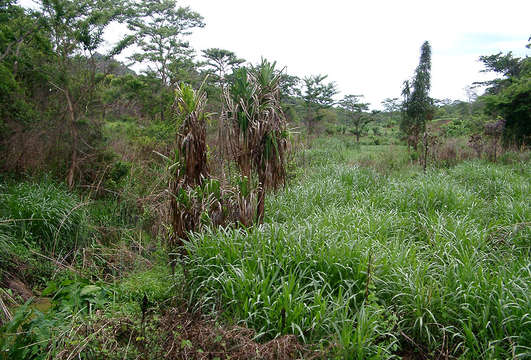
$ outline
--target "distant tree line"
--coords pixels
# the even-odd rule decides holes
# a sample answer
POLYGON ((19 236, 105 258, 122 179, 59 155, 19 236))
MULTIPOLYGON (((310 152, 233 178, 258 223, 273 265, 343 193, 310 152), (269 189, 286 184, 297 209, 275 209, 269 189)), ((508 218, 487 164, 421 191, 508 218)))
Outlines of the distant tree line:
MULTIPOLYGON (((176 87, 184 82, 197 89, 203 82, 208 101, 204 108, 213 115, 206 132, 218 140, 225 136, 220 120, 225 107, 224 92, 237 82, 239 69, 254 67, 232 51, 218 48, 202 49, 201 58, 197 58, 187 36, 193 31, 205 25, 203 17, 188 7, 179 6, 176 0, 131 1, 111 0, 38 0, 35 8, 24 8, 13 0, 0 0, 0 168, 9 173, 24 174, 41 171, 51 171, 64 178, 69 185, 92 182, 98 177, 97 164, 104 169, 106 161, 114 156, 107 146, 103 131, 109 120, 129 121, 136 132, 145 132, 146 144, 155 139, 159 151, 168 153, 175 136, 173 112, 176 87), (104 34, 113 23, 120 23, 129 30, 106 52, 104 34), (116 60, 116 56, 134 44, 135 51, 125 64, 116 60), (129 68, 134 63, 143 65, 139 74, 129 68)), ((399 123, 404 134, 416 145, 430 117, 452 112, 460 106, 467 109, 469 117, 479 108, 491 118, 501 117, 505 119, 504 140, 525 144, 529 139, 530 64, 528 59, 514 58, 511 53, 481 57, 487 70, 501 74, 500 78, 485 84, 489 87, 485 95, 459 104, 439 103, 429 97, 430 48, 427 42, 423 45, 421 60, 413 78, 404 84, 404 102, 390 97, 382 102, 383 111, 371 111, 361 95, 347 95, 337 101, 338 88, 322 74, 298 78, 281 70, 278 81, 280 106, 288 121, 288 127, 306 129, 298 132, 312 136, 323 131, 336 134, 352 135, 358 143, 368 133, 370 124, 374 122, 373 133, 378 135, 380 127, 399 123)), ((210 151, 221 157, 225 152, 217 146, 210 151)))

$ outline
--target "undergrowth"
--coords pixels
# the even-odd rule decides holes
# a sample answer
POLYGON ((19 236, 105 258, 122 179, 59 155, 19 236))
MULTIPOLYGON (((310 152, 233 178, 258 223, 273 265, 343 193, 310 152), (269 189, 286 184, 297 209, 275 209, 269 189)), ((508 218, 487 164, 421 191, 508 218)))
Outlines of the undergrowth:
POLYGON ((38 245, 42 250, 48 254, 60 253, 84 244, 86 237, 85 217, 86 213, 84 207, 88 204, 80 202, 78 198, 62 187, 47 180, 39 183, 33 183, 25 182, 0 186, 0 211, 1 231, 24 241, 38 245))
POLYGON ((287 358, 299 356, 356 359, 424 358, 452 358, 475 359, 526 358, 531 354, 530 250, 531 246, 531 165, 525 156, 507 155, 496 164, 480 160, 466 161, 451 167, 429 167, 424 174, 404 147, 393 145, 359 146, 346 139, 319 139, 292 159, 295 170, 287 188, 267 198, 265 224, 247 228, 211 228, 192 235, 183 267, 172 274, 163 240, 164 228, 153 231, 157 206, 140 206, 133 194, 142 194, 145 203, 159 204, 163 201, 151 190, 139 189, 131 174, 122 178, 120 202, 111 196, 88 200, 50 181, 0 184, 0 264, 3 283, 15 275, 34 287, 38 298, 24 304, 7 288, 0 288, 0 302, 7 304, 13 316, 0 327, 0 358, 48 359, 87 358, 134 359, 223 357, 246 358, 256 353, 265 358, 287 358))

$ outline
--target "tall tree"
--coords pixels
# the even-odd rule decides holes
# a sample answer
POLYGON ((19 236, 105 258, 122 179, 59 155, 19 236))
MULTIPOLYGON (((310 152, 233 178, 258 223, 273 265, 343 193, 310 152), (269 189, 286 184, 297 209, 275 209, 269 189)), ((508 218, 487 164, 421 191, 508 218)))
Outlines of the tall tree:
POLYGON ((419 135, 425 131, 426 127, 426 122, 431 119, 433 111, 433 100, 430 98, 429 93, 431 86, 431 47, 428 41, 425 41, 421 48, 421 54, 419 64, 415 70, 415 74, 411 82, 405 81, 402 93, 404 100, 402 105, 403 115, 400 126, 401 130, 408 136, 408 141, 416 150, 419 139, 419 135))
POLYGON ((354 134, 356 135, 356 140, 359 144, 360 137, 362 133, 366 127, 374 118, 362 112, 369 110, 369 103, 364 103, 360 101, 363 95, 345 95, 343 99, 339 103, 340 108, 343 110, 343 114, 347 121, 347 125, 352 126, 354 130, 354 134))
POLYGON ((334 82, 326 83, 325 82, 327 75, 315 75, 303 78, 304 86, 304 91, 303 98, 306 110, 306 121, 309 135, 314 132, 315 124, 322 119, 318 110, 331 107, 334 103, 333 96, 338 93, 334 82))
MULTIPOLYGON (((141 50, 132 55, 132 59, 141 63, 145 63, 149 72, 157 74, 162 84, 163 91, 172 82, 172 77, 175 73, 175 67, 170 66, 178 59, 190 57, 192 52, 189 43, 185 40, 186 36, 191 34, 191 29, 204 26, 203 17, 189 8, 177 6, 177 0, 151 0, 149 1, 141 1, 134 3, 131 17, 128 22, 128 28, 134 32, 136 46, 141 50)), ((161 105, 160 112, 161 120, 164 120, 165 109, 172 104, 172 97, 161 93, 160 98, 161 105)))
MULTIPOLYGON (((95 52, 103 43, 103 32, 112 21, 119 20, 123 13, 122 2, 115 0, 41 0, 41 11, 46 21, 52 43, 53 57, 54 61, 45 69, 51 86, 63 96, 64 112, 71 145, 70 163, 67 178, 68 185, 73 187, 75 174, 78 169, 80 142, 79 119, 86 114, 88 108, 94 99, 97 82, 101 80, 96 77, 97 70, 95 59, 95 52)), ((120 41, 110 53, 115 54, 121 51, 126 44, 120 41)))
POLYGON ((211 48, 202 50, 203 56, 207 59, 205 64, 209 69, 210 71, 215 77, 219 86, 223 88, 225 77, 228 71, 231 70, 245 62, 245 60, 237 57, 235 53, 231 51, 223 49, 215 48, 211 48))

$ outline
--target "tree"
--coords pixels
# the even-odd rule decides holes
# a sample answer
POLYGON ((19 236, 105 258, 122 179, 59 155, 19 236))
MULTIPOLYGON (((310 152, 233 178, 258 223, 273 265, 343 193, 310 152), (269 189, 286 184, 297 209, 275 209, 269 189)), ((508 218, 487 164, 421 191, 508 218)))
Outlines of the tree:
POLYGON ((481 97, 481 101, 485 104, 485 110, 488 115, 496 117, 501 115, 505 120, 505 126, 503 132, 504 142, 507 143, 513 142, 519 145, 529 143, 531 136, 531 59, 527 57, 522 59, 513 57, 511 52, 504 55, 501 53, 494 55, 479 57, 484 64, 486 72, 494 72, 502 75, 502 77, 483 84, 491 85, 487 89, 485 95, 481 97))
POLYGON ((359 143, 360 136, 370 122, 373 121, 373 117, 367 115, 362 112, 368 110, 370 104, 361 102, 360 99, 363 98, 363 95, 345 95, 343 99, 339 103, 340 106, 347 120, 347 125, 352 126, 356 137, 356 141, 359 143))
POLYGON ((314 75, 303 78, 304 86, 304 93, 303 98, 306 110, 306 121, 309 135, 313 133, 315 124, 321 120, 321 117, 318 110, 331 107, 334 103, 333 96, 338 93, 334 82, 324 83, 328 75, 314 75))
POLYGON ((395 115, 399 113, 401 109, 401 103, 399 99, 397 98, 385 98, 381 103, 382 106, 386 114, 386 118, 388 118, 388 122, 389 126, 395 121, 395 115))
POLYGON ((177 7, 177 0, 152 0, 135 3, 132 12, 132 16, 128 22, 128 28, 134 32, 135 42, 141 51, 133 54, 132 59, 141 63, 145 63, 149 72, 157 74, 162 84, 162 92, 160 96, 160 118, 164 121, 164 112, 171 103, 172 96, 164 96, 164 91, 169 84, 174 82, 175 68, 170 65, 180 58, 186 58, 191 56, 191 50, 188 42, 184 40, 185 36, 190 35, 193 28, 204 26, 203 17, 188 7, 177 7))
MULTIPOLYGON (((112 21, 119 20, 123 13, 122 3, 117 0, 110 1, 106 0, 42 0, 41 11, 45 19, 52 43, 53 60, 44 71, 47 73, 49 84, 63 96, 64 112, 66 116, 66 124, 71 142, 71 150, 70 163, 66 181, 71 188, 74 184, 75 173, 78 169, 80 141, 79 119, 86 115, 87 108, 92 102, 95 96, 96 85, 102 78, 96 76, 97 72, 95 57, 95 52, 104 41, 103 36, 104 30, 112 21)), ((119 41, 115 48, 111 50, 112 54, 119 53, 127 44, 119 41)))
POLYGON ((398 98, 385 98, 381 103, 381 104, 386 112, 390 113, 399 112, 401 108, 401 104, 398 98))
POLYGON ((489 94, 496 94, 505 87, 509 85, 512 79, 520 77, 524 63, 524 59, 513 57, 512 52, 505 54, 500 52, 496 54, 485 56, 480 56, 479 60, 482 62, 485 68, 480 72, 494 72, 502 75, 502 78, 496 78, 496 79, 483 82, 474 82, 473 85, 478 86, 487 86, 486 93, 489 94))
POLYGON ((529 143, 531 140, 531 71, 519 78, 513 79, 511 85, 501 90, 495 95, 485 95, 482 100, 485 104, 485 108, 488 114, 503 117, 506 121, 503 133, 505 143, 509 143, 513 142, 520 145, 529 143))
POLYGON ((402 94, 404 98, 402 105, 402 117, 400 127, 403 132, 408 136, 408 142, 416 150, 419 139, 419 135, 426 131, 426 122, 431 119, 433 111, 433 101, 429 95, 431 84, 431 46, 427 40, 421 47, 421 54, 419 64, 416 69, 412 81, 405 81, 403 87, 402 94))
POLYGON ((212 74, 217 78, 218 85, 222 88, 224 84, 226 75, 228 70, 233 70, 240 65, 245 62, 245 60, 237 57, 235 53, 231 51, 217 48, 210 48, 208 49, 202 50, 203 56, 207 59, 205 64, 209 69, 212 74))

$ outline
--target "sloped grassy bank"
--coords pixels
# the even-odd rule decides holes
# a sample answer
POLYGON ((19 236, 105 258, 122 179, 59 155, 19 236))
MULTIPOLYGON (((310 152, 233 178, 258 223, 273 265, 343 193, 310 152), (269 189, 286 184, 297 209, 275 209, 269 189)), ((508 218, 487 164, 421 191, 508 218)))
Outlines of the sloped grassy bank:
POLYGON ((381 175, 370 169, 347 165, 354 151, 318 147, 307 155, 318 165, 308 171, 298 183, 270 198, 265 225, 246 230, 238 229, 212 230, 195 236, 190 244, 190 255, 187 265, 190 280, 191 300, 205 311, 219 313, 227 319, 254 328, 263 340, 283 334, 295 333, 306 343, 318 343, 344 358, 387 358, 409 351, 425 357, 452 356, 472 359, 526 357, 531 353, 531 225, 531 166, 529 162, 505 165, 476 161, 466 162, 449 169, 430 170, 425 174, 410 170, 381 175))

